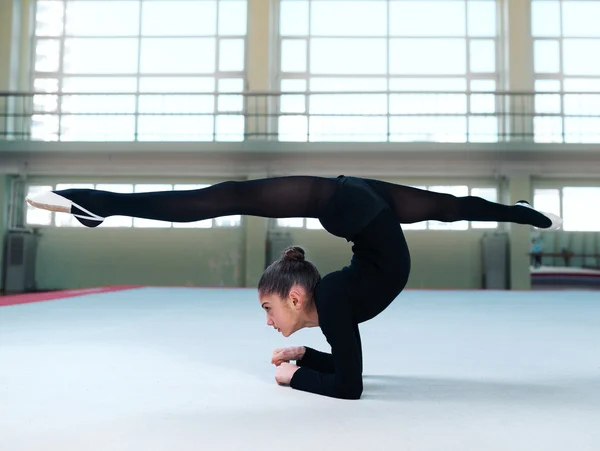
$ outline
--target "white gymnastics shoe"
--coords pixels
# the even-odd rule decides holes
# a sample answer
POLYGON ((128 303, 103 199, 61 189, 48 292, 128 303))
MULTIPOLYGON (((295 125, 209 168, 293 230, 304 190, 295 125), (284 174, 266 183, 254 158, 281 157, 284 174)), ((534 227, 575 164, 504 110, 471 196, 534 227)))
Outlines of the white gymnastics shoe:
POLYGON ((26 197, 26 201, 34 207, 50 211, 66 213, 72 214, 79 222, 88 227, 95 227, 101 224, 105 218, 95 214, 81 206, 75 203, 63 195, 58 194, 53 191, 48 191, 26 197))

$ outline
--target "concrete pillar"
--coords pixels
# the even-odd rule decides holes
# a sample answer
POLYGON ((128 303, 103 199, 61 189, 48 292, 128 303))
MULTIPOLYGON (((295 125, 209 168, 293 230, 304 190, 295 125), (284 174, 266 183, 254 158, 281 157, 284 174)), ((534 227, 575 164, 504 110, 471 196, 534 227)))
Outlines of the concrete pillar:
POLYGON ((502 129, 510 134, 510 141, 533 141, 533 127, 534 99, 531 94, 534 90, 533 44, 531 32, 531 2, 520 0, 498 0, 501 14, 501 37, 503 38, 504 56, 501 67, 501 86, 504 91, 517 92, 522 94, 508 96, 502 104, 511 114, 503 118, 502 129))
MULTIPOLYGON (((517 290, 531 290, 530 261, 530 257, 527 255, 530 250, 530 238, 531 226, 516 224, 510 224, 510 289, 517 290)), ((509 183, 509 206, 520 200, 531 200, 532 193, 530 176, 526 175, 510 176, 509 183)))
MULTIPOLYGON (((265 92, 273 89, 273 82, 271 74, 276 73, 272 70, 274 53, 273 49, 276 44, 276 0, 248 0, 248 22, 246 71, 247 77, 246 90, 250 92, 265 92)), ((258 139, 263 140, 267 138, 267 134, 275 130, 276 121, 265 115, 278 99, 274 96, 258 95, 247 97, 245 106, 247 114, 246 123, 246 131, 247 139, 258 139)))

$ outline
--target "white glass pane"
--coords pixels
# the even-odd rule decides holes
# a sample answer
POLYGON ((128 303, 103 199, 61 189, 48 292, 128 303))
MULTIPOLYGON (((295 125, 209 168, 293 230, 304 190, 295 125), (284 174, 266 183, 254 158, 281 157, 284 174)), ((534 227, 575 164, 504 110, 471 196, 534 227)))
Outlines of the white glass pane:
POLYGON ((600 28, 598 24, 600 17, 600 1, 564 1, 562 4, 562 22, 563 36, 568 37, 600 37, 600 28))
POLYGON ((244 116, 240 115, 218 115, 216 118, 216 141, 244 141, 244 116))
POLYGON ((561 110, 561 99, 560 95, 556 94, 535 94, 535 113, 560 114, 561 110))
POLYGON ((295 40, 283 40, 281 44, 281 72, 305 72, 307 68, 307 44, 306 40, 293 39, 295 40))
POLYGON ((309 27, 309 2, 306 0, 292 0, 290 1, 282 0, 280 4, 280 34, 283 36, 304 36, 308 35, 309 27))
POLYGON ((278 123, 279 141, 303 141, 307 141, 307 128, 308 120, 306 116, 280 116, 278 123))
MULTIPOLYGON (((84 227, 75 217, 70 214, 62 213, 55 213, 55 227, 84 227)), ((55 190, 75 189, 94 189, 94 184, 57 184, 55 190)))
POLYGON ((494 0, 485 1, 481 0, 470 0, 467 5, 468 23, 468 34, 473 37, 479 37, 496 36, 496 1, 494 0))
POLYGON ((247 0, 219 0, 219 26, 218 30, 220 35, 232 35, 241 36, 246 35, 247 29, 247 0))
POLYGON ((536 73, 556 73, 560 71, 560 63, 559 42, 551 40, 536 40, 534 43, 534 69, 536 73))
POLYGON ((326 78, 311 77, 310 82, 310 88, 312 92, 321 91, 387 91, 387 78, 334 78, 330 77, 326 78))
POLYGON ((469 117, 469 142, 498 142, 498 119, 495 117, 469 117))
POLYGON ((67 2, 65 35, 74 36, 131 36, 138 35, 139 31, 139 8, 140 2, 136 1, 71 1, 67 2))
POLYGON ((218 92, 243 92, 244 88, 244 79, 240 78, 227 78, 225 79, 219 79, 218 84, 218 92))
POLYGON ((310 130, 309 141, 387 141, 387 117, 346 117, 334 116, 335 117, 322 116, 318 117, 311 117, 309 126, 310 130))
POLYGON ((325 1, 312 1, 311 6, 311 34, 318 36, 385 36, 387 28, 387 2, 379 0, 359 1, 353 0, 347 1, 341 0, 325 1))
POLYGON ((556 92, 560 91, 560 80, 535 80, 535 90, 539 92, 556 92))
POLYGON ((61 107, 62 113, 135 113, 136 101, 135 96, 131 95, 122 95, 118 96, 104 95, 67 95, 62 97, 61 107))
POLYGON ((391 114, 413 114, 452 113, 467 114, 467 96, 464 94, 391 94, 389 100, 391 114))
POLYGON ((457 117, 413 116, 411 117, 394 117, 390 118, 390 141, 401 142, 466 142, 466 126, 467 122, 465 117, 457 117))
POLYGON ((570 143, 600 143, 600 118, 596 117, 592 117, 572 118, 567 116, 564 121, 565 133, 565 142, 570 143))
MULTIPOLYGON (((124 216, 110 216, 103 221, 101 227, 132 227, 133 223, 133 218, 124 216)), ((116 193, 133 193, 133 184, 97 184, 95 189, 104 191, 108 191, 116 193)))
POLYGON ((317 94, 309 97, 310 114, 356 114, 371 115, 378 114, 385 115, 387 112, 387 95, 383 94, 317 94))
POLYGON ((386 74, 386 39, 350 38, 315 38, 311 39, 310 72, 316 74, 386 74))
POLYGON ((302 228, 304 225, 304 218, 278 218, 276 221, 277 226, 282 227, 287 227, 302 228))
POLYGON ((244 71, 245 54, 244 49, 245 41, 242 39, 221 39, 219 46, 219 71, 244 71))
POLYGON ((241 215, 233 215, 231 216, 227 216, 219 217, 214 219, 215 225, 217 227, 236 227, 241 225, 241 215))
POLYGON ((600 79, 588 79, 570 78, 566 78, 563 82, 565 91, 578 92, 600 92, 600 79))
POLYGON ((318 230, 324 230, 324 228, 318 219, 314 218, 306 218, 306 227, 307 229, 318 230))
POLYGON ((465 12, 465 2, 461 0, 431 1, 408 1, 390 1, 390 35, 397 36, 462 36, 466 35, 465 12))
POLYGON ((564 39, 563 44, 563 73, 567 75, 600 75, 600 58, 595 56, 600 55, 600 39, 564 39))
MULTIPOLYGON (((207 219, 191 222, 173 222, 172 224, 173 228, 211 228, 213 225, 213 219, 207 219)), ((207 184, 174 184, 174 190, 177 191, 194 190, 203 189, 211 186, 207 184)))
POLYGON ((93 115, 79 116, 63 115, 61 119, 61 141, 132 141, 134 137, 135 123, 135 118, 132 116, 97 116, 93 115))
POLYGON ((496 61, 495 42, 492 40, 472 40, 470 43, 470 68, 471 72, 478 73, 486 72, 493 73, 496 69, 496 61))
POLYGON ((156 95, 141 95, 139 98, 139 103, 138 112, 143 113, 214 113, 214 95, 156 95))
POLYGON ((535 37, 557 37, 561 35, 561 20, 560 1, 549 1, 545 0, 539 1, 534 0, 531 5, 532 25, 532 35, 535 37))
POLYGON ((472 80, 470 83, 470 87, 471 91, 492 92, 496 90, 496 80, 472 80))
POLYGON ((45 114, 47 115, 33 115, 31 119, 31 134, 32 140, 53 141, 57 141, 58 139, 59 120, 58 116, 45 114))
POLYGON ((563 187, 563 230, 568 231, 600 231, 600 209, 596 208, 590 208, 591 205, 596 205, 600 196, 600 188, 596 187, 563 187))
POLYGON ((138 40, 133 38, 68 38, 65 40, 64 67, 64 72, 69 73, 111 74, 126 73, 137 73, 138 40))
POLYGON ((108 92, 112 93, 121 92, 125 93, 130 92, 135 92, 137 89, 137 82, 136 78, 130 77, 64 77, 62 85, 62 91, 68 93, 76 93, 80 92, 85 93, 100 92, 108 92))
POLYGON ((600 116, 600 94, 590 94, 581 95, 575 94, 564 95, 564 114, 569 115, 596 116, 600 116))
POLYGON ((462 92, 467 90, 467 82, 465 78, 390 78, 390 91, 433 91, 440 92, 455 91, 462 92))
MULTIPOLYGON (((479 197, 491 202, 498 202, 498 192, 497 188, 471 188, 471 196, 479 197)), ((498 227, 498 222, 492 221, 471 221, 471 227, 475 229, 492 229, 498 227)))
POLYGON ((466 74, 466 48, 464 39, 390 39, 390 73, 397 74, 466 74))
POLYGON ((281 80, 281 90, 284 92, 301 92, 306 91, 307 81, 305 80, 289 79, 281 80))
POLYGON ((47 92, 49 93, 58 92, 58 79, 48 78, 35 78, 34 81, 34 90, 37 92, 47 92))
POLYGON ((423 221, 419 222, 410 224, 402 224, 401 226, 403 230, 426 230, 427 228, 427 221, 423 221))
POLYGON ((39 39, 37 42, 35 52, 35 71, 42 72, 53 72, 58 71, 60 60, 60 42, 56 39, 39 39))
POLYGON ((48 113, 57 112, 58 106, 58 96, 54 95, 33 95, 33 113, 48 113))
POLYGON ((210 73, 215 71, 215 38, 144 38, 141 43, 141 64, 140 71, 143 73, 210 73))
POLYGON ((559 143, 563 142, 562 129, 562 117, 534 117, 534 141, 542 143, 559 143))
POLYGON ((36 4, 36 17, 35 34, 38 36, 60 36, 63 31, 64 2, 60 1, 44 1, 38 0, 36 4))
MULTIPOLYGON (((468 221, 443 222, 441 221, 428 221, 430 230, 468 230, 468 221)), ((430 186, 429 190, 434 192, 450 194, 459 197, 468 196, 469 190, 467 186, 430 186)))
POLYGON ((306 109, 306 96, 302 95, 282 95, 280 99, 280 113, 305 113, 306 109))
POLYGON ((471 113, 484 114, 490 114, 496 112, 496 99, 495 95, 491 94, 472 94, 470 97, 470 103, 471 113))
POLYGON ((401 226, 403 230, 426 230, 427 228, 427 221, 423 221, 419 222, 410 224, 402 224, 401 226))
MULTIPOLYGON (((26 206, 26 225, 51 225, 52 221, 52 212, 34 207, 28 204, 26 206)), ((55 189, 51 186, 29 186, 27 192, 27 196, 32 196, 55 189)))
POLYGON ((241 112, 243 109, 243 96, 241 95, 224 94, 218 96, 218 112, 241 112))
MULTIPOLYGON (((171 228, 171 222, 156 220, 152 220, 144 218, 133 218, 133 227, 154 228, 171 228)), ((155 185, 151 184, 139 184, 134 187, 134 193, 160 192, 165 191, 173 191, 173 185, 163 184, 159 184, 155 185)))
POLYGON ((214 117, 212 116, 141 116, 138 120, 138 140, 143 141, 213 141, 213 131, 214 117))
POLYGON ((172 36, 191 35, 201 36, 202 35, 216 35, 217 16, 216 1, 178 1, 170 0, 168 1, 146 1, 142 2, 143 6, 142 15, 142 34, 148 36, 155 36, 168 35, 172 36))
POLYGON ((537 210, 541 212, 553 213, 559 216, 561 215, 560 206, 560 191, 557 189, 534 189, 534 196, 533 207, 537 210))
POLYGON ((215 92, 215 78, 211 77, 142 77, 140 80, 140 92, 156 92, 160 93, 177 92, 184 92, 188 93, 195 92, 215 92))

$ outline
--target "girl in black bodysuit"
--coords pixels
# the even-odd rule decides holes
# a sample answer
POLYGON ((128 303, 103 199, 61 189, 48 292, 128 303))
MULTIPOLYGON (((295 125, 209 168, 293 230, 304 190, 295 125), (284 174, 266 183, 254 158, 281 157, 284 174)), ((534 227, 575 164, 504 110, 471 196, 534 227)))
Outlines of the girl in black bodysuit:
POLYGON ((290 248, 266 269, 258 284, 259 300, 267 315, 267 325, 274 327, 287 337, 303 327, 320 327, 331 348, 331 353, 325 353, 306 347, 287 348, 274 352, 273 363, 277 365, 276 382, 301 390, 338 398, 359 399, 362 393, 362 353, 358 324, 371 319, 383 311, 405 287, 410 273, 410 253, 400 224, 434 220, 449 222, 464 220, 509 222, 530 225, 543 229, 554 229, 560 227, 561 219, 551 214, 538 212, 523 200, 510 207, 471 196, 459 197, 371 179, 341 176, 334 178, 310 176, 289 176, 237 182, 229 181, 198 190, 126 194, 84 189, 71 189, 43 193, 27 199, 31 205, 50 210, 70 213, 89 228, 100 225, 105 217, 117 215, 175 222, 191 222, 227 215, 249 215, 274 218, 299 217, 317 218, 328 232, 352 243, 353 256, 348 266, 321 277, 313 264, 305 260, 303 250, 298 247, 290 248))

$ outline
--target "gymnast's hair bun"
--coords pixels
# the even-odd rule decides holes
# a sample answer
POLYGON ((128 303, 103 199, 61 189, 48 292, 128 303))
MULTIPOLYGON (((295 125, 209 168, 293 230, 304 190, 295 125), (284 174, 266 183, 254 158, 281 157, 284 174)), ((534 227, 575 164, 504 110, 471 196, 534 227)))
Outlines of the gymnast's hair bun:
POLYGON ((289 247, 283 251, 283 258, 285 259, 299 261, 305 261, 305 250, 298 246, 291 246, 293 247, 289 247))

